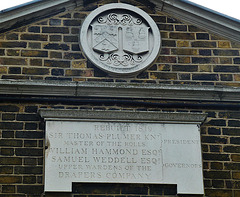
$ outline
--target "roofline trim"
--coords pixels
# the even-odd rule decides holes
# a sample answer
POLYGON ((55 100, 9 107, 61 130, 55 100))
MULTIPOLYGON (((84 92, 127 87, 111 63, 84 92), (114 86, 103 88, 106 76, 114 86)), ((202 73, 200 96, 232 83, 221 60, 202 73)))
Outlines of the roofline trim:
MULTIPOLYGON (((240 21, 214 11, 199 5, 186 0, 150 0, 150 2, 156 5, 155 9, 181 19, 186 22, 192 24, 210 32, 224 37, 233 41, 240 42, 240 21)), ((23 4, 12 9, 7 9, 0 12, 0 32, 2 32, 33 22, 33 13, 34 15, 34 19, 37 20, 41 19, 50 15, 54 15, 67 10, 73 9, 78 6, 83 4, 83 0, 37 0, 24 4, 23 4), (49 14, 49 9, 51 11, 49 14)))
POLYGON ((12 10, 15 10, 22 7, 35 3, 40 1, 44 1, 42 0, 32 0, 30 1, 16 5, 12 7, 10 7, 0 10, 0 13, 8 12, 12 10))
POLYGON ((151 2, 155 2, 156 6, 157 5, 156 9, 157 9, 179 19, 192 24, 210 32, 220 35, 233 41, 235 41, 240 42, 240 21, 214 11, 206 8, 197 4, 195 4, 186 0, 160 0, 162 1, 151 0, 151 2))
POLYGON ((68 10, 68 9, 77 7, 79 5, 83 3, 79 3, 79 0, 53 0, 55 1, 49 0, 38 0, 31 2, 14 7, 16 8, 3 10, 0 13, 0 32, 2 32, 5 30, 12 29, 10 28, 16 26, 16 24, 22 23, 26 24, 27 22, 31 22, 34 14, 34 18, 38 19, 39 18, 43 18, 42 16, 46 15, 47 11, 47 10, 51 9, 54 10, 50 13, 52 14, 68 10))

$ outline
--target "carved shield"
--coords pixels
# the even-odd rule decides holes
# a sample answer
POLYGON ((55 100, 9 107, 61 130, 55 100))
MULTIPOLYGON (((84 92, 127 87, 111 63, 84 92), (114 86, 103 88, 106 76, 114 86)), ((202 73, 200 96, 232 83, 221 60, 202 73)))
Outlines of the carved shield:
POLYGON ((134 54, 138 54, 143 53, 149 51, 148 34, 148 27, 141 26, 139 27, 129 26, 127 27, 123 27, 123 49, 126 53, 127 52, 134 54))
POLYGON ((92 25, 92 41, 93 45, 92 45, 94 50, 103 53, 110 53, 114 51, 118 50, 118 28, 117 26, 107 25, 97 24, 99 25, 92 25))

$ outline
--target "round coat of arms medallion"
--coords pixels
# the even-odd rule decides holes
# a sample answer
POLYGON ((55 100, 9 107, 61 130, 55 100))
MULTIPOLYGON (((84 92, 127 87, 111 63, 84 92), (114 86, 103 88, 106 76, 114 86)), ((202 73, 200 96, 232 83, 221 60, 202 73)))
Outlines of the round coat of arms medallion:
POLYGON ((82 25, 80 33, 80 45, 84 53, 91 62, 96 66, 113 76, 132 76, 137 74, 151 65, 159 53, 161 44, 161 38, 159 30, 156 24, 148 14, 139 8, 130 5, 119 3, 112 3, 114 4, 109 4, 99 7, 88 15, 82 25))

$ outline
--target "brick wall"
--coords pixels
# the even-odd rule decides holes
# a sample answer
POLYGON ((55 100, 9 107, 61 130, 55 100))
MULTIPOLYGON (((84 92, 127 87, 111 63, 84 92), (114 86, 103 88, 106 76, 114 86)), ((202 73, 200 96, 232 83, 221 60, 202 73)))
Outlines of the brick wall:
POLYGON ((43 80, 93 81, 105 81, 110 82, 121 81, 134 82, 180 84, 221 85, 239 86, 240 82, 239 68, 240 62, 240 56, 239 52, 240 44, 228 41, 204 31, 192 25, 189 25, 161 13, 153 13, 141 5, 140 8, 144 8, 156 22, 160 30, 162 38, 162 50, 154 65, 144 72, 133 78, 119 79, 109 77, 103 72, 98 69, 85 59, 79 47, 79 30, 82 22, 91 9, 97 8, 95 4, 90 4, 87 8, 82 8, 47 19, 0 35, 0 52, 1 62, 0 77, 3 79, 20 79, 43 80))
MULTIPOLYGON (((184 111, 191 112, 203 112, 208 114, 207 122, 201 128, 203 157, 204 177, 205 191, 207 196, 228 197, 239 195, 240 157, 239 151, 240 147, 239 137, 240 123, 240 112, 221 110, 173 109, 145 108, 142 106, 123 106, 117 105, 113 106, 95 105, 88 104, 84 105, 65 105, 54 103, 53 104, 25 103, 18 104, 14 103, 5 103, 0 105, 1 119, 0 129, 2 137, 0 141, 1 150, 0 163, 0 174, 1 172, 0 183, 2 184, 0 196, 29 196, 40 196, 43 192, 43 164, 44 124, 37 113, 37 109, 42 108, 72 109, 107 110, 132 110, 137 111, 144 110, 157 110, 161 111, 180 112, 184 111)), ((93 195, 122 196, 136 195, 153 196, 176 195, 176 185, 170 185, 114 184, 85 184, 75 183, 73 186, 73 194, 63 194, 63 196, 72 196, 76 197, 81 196, 93 195)))
MULTIPOLYGON (((97 68, 85 59, 79 47, 79 30, 83 20, 89 12, 105 2, 99 1, 68 12, 13 30, 0 34, 0 79, 29 80, 93 81, 139 83, 176 84, 184 84, 226 86, 240 87, 240 44, 226 40, 222 38, 168 16, 163 13, 157 13, 139 2, 129 1, 132 5, 136 5, 148 12, 158 25, 162 38, 162 48, 161 53, 154 64, 147 70, 132 78, 113 78, 97 68)), ((201 112, 208 113, 207 121, 201 128, 204 171, 204 180, 206 196, 215 197, 235 197, 240 196, 240 114, 237 109, 231 108, 220 109, 216 107, 212 109, 164 108, 150 108, 145 106, 90 104, 83 105, 75 104, 67 105, 60 102, 47 103, 46 101, 12 101, 1 99, 0 108, 1 115, 0 130, 1 137, 0 142, 1 151, 0 160, 0 197, 9 196, 23 197, 42 196, 43 192, 43 164, 44 124, 37 112, 39 108, 86 109, 117 110, 145 110, 201 112)), ((176 196, 176 185, 99 184, 85 184, 75 183, 73 187, 73 194, 55 194, 55 196, 94 197, 100 196, 104 197, 153 196, 176 196)))

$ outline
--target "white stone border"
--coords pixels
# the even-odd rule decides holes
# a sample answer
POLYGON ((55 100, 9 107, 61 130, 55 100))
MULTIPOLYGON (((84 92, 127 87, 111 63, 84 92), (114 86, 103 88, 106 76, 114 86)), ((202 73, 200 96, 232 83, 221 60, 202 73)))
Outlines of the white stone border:
POLYGON ((82 50, 84 53, 92 63, 101 69, 114 76, 123 76, 131 75, 129 76, 135 75, 137 74, 151 65, 154 61, 160 52, 161 44, 161 36, 158 28, 155 22, 154 21, 147 13, 140 9, 134 6, 126 4, 120 3, 112 3, 100 7, 90 13, 86 18, 82 25, 80 33, 80 46, 82 50), (115 9, 124 9, 135 13, 145 19, 150 27, 152 32, 154 41, 152 42, 154 43, 152 51, 143 64, 138 65, 137 67, 129 68, 129 70, 124 69, 124 71, 120 69, 111 69, 108 67, 103 63, 95 59, 97 58, 92 54, 92 50, 89 46, 87 39, 88 34, 88 30, 91 23, 98 15, 106 11, 110 10, 114 10, 115 9))
MULTIPOLYGON (((154 112, 150 111, 146 112, 126 111, 75 110, 49 109, 40 109, 39 112, 40 116, 46 121, 45 162, 45 191, 50 192, 62 191, 69 192, 72 190, 72 182, 84 182, 121 183, 168 184, 177 184, 177 190, 178 194, 204 194, 203 183, 202 164, 199 126, 205 119, 207 114, 201 113, 167 112, 154 112), (193 139, 200 142, 195 145, 191 146, 186 149, 186 147, 175 147, 161 148, 161 154, 158 155, 162 162, 164 161, 168 164, 179 162, 183 162, 199 166, 195 169, 190 169, 190 171, 182 168, 170 168, 159 165, 157 167, 157 176, 152 175, 150 180, 143 178, 135 181, 128 179, 121 180, 107 179, 110 177, 100 178, 92 177, 87 179, 80 177, 67 177, 59 179, 59 173, 56 169, 56 163, 51 161, 50 157, 55 155, 49 152, 50 147, 58 148, 62 147, 66 148, 73 147, 68 145, 62 146, 63 139, 58 140, 54 138, 49 138, 48 132, 53 133, 57 135, 65 133, 70 128, 70 124, 74 128, 80 128, 77 132, 86 129, 87 125, 84 123, 90 124, 100 122, 103 124, 108 123, 125 123, 134 124, 138 123, 151 124, 155 124, 155 129, 157 129, 150 133, 152 134, 161 127, 165 129, 165 139, 171 139, 170 135, 175 139, 183 140, 182 135, 185 135, 186 139, 193 139), (168 157, 168 154, 176 156, 177 160, 172 160, 172 156, 168 157), (54 184, 54 179, 58 179, 58 184, 54 184), (189 154, 185 154, 185 150, 190 150, 189 154), (196 174, 193 178, 192 173, 196 174), (81 125, 86 125, 81 128, 81 125), (182 154, 181 158, 178 157, 182 154)), ((152 147, 161 147, 161 139, 151 143, 156 144, 152 147)), ((91 133, 92 130, 87 129, 87 133, 91 133)), ((97 147, 101 149, 101 146, 97 147)), ((76 171, 69 173, 75 173, 76 171)), ((159 134, 162 136, 163 133, 159 134)))

